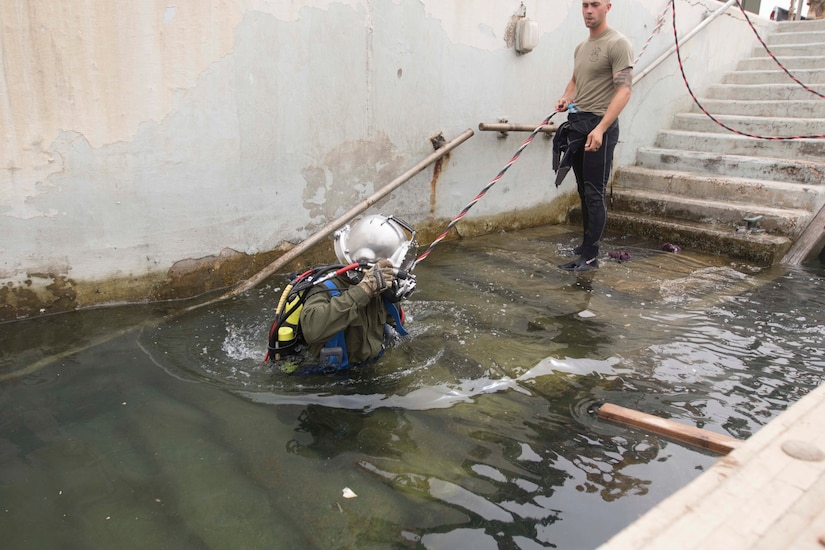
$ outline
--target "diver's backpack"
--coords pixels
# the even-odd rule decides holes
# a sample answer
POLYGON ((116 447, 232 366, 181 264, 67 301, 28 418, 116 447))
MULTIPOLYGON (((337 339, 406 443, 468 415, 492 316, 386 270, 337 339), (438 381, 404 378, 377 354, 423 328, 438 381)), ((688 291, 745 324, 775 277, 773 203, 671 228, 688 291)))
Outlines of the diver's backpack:
POLYGON ((314 268, 300 274, 293 274, 283 291, 276 309, 275 319, 270 329, 267 358, 275 361, 291 356, 299 355, 307 346, 300 328, 300 314, 310 288, 322 282, 332 291, 337 292, 337 288, 331 280, 324 277, 332 273, 333 277, 336 271, 343 266, 323 266, 314 268))

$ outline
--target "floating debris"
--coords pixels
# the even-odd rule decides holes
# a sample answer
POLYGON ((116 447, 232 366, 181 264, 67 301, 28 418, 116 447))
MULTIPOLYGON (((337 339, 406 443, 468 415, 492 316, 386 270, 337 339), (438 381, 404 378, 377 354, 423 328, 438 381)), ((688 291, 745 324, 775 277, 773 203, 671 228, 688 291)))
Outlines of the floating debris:
POLYGON ((343 497, 349 499, 358 497, 357 496, 357 494, 353 492, 350 488, 346 487, 343 490, 343 497))

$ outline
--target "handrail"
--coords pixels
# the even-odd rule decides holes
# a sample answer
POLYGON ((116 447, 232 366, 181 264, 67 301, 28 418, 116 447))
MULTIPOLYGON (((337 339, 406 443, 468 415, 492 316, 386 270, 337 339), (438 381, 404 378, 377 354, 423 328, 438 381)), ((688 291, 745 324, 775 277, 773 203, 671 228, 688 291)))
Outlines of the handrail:
MULTIPOLYGON (((737 0, 729 0, 725 4, 700 23, 691 31, 687 34, 679 39, 680 46, 684 44, 695 36, 700 31, 710 23, 725 12, 729 7, 737 2, 737 0)), ((631 83, 635 85, 655 68, 678 50, 675 43, 670 49, 654 61, 641 72, 636 75, 631 83)))
POLYGON ((357 204, 348 211, 317 231, 305 240, 272 262, 250 278, 241 282, 238 286, 224 294, 208 302, 192 306, 189 310, 198 308, 236 296, 258 285, 285 265, 328 236, 414 176, 475 134, 472 129, 468 129, 452 140, 445 143, 435 151, 413 166, 391 182, 383 186, 377 191, 357 204))
POLYGON ((803 0, 798 0, 797 9, 796 9, 794 14, 793 15, 793 19, 794 21, 798 21, 802 19, 801 13, 803 5, 803 0))

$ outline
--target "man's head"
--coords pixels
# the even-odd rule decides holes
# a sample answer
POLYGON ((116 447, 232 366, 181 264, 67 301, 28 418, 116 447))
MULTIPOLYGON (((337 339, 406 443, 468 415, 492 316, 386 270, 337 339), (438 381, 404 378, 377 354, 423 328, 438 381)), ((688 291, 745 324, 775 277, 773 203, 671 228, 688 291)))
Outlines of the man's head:
POLYGON ((582 0, 582 12, 585 24, 593 36, 600 34, 607 28, 607 21, 606 17, 613 4, 608 0, 582 0))

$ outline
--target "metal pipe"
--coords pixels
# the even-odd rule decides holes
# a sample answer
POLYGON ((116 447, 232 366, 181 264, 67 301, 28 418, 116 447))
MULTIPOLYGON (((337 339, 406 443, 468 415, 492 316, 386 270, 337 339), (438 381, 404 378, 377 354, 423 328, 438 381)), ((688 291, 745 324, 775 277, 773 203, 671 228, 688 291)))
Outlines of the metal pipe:
MULTIPOLYGON (((526 124, 496 123, 483 123, 483 122, 478 125, 480 131, 496 131, 504 133, 511 131, 518 132, 531 132, 535 130, 537 126, 526 124)), ((548 134, 553 133, 558 129, 554 124, 541 125, 540 131, 548 134)))
MULTIPOLYGON (((686 43, 711 22, 724 13, 729 7, 737 2, 737 0, 729 0, 725 4, 704 20, 685 36, 679 39, 680 47, 686 43)), ((643 78, 648 74, 656 67, 663 62, 675 52, 677 48, 675 44, 669 50, 654 61, 640 73, 635 76, 632 82, 634 86, 643 78)))
POLYGON ((323 227, 299 244, 227 293, 209 302, 192 306, 189 310, 197 308, 233 297, 246 291, 258 285, 285 265, 299 256, 371 206, 434 162, 443 157, 453 149, 474 135, 473 129, 467 129, 461 134, 438 149, 395 179, 353 207, 348 211, 323 227))

